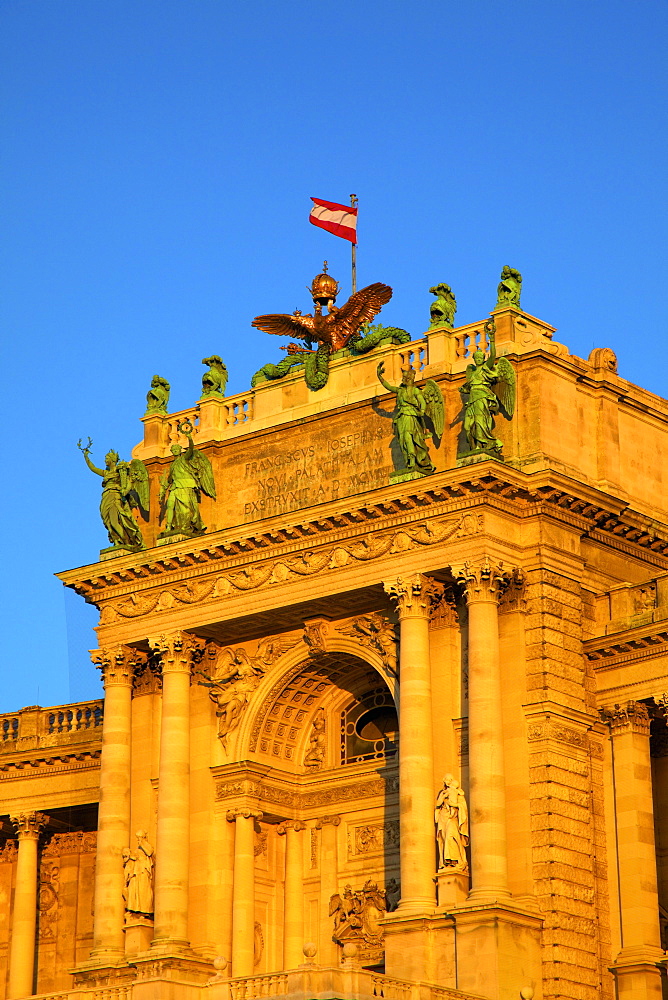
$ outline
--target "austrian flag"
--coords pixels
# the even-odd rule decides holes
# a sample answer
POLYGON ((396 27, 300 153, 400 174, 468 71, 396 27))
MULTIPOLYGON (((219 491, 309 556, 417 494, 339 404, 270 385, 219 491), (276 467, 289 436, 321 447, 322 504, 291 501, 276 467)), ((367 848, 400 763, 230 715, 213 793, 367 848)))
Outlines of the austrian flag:
POLYGON ((349 240, 353 245, 357 243, 356 229, 357 223, 357 208, 315 198, 311 198, 314 204, 311 210, 309 219, 312 224, 324 229, 337 236, 349 240))

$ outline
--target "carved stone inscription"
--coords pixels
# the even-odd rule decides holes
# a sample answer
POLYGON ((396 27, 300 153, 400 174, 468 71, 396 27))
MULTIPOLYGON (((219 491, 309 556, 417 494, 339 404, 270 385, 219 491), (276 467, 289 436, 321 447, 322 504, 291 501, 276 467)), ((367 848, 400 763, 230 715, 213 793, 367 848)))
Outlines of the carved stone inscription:
POLYGON ((299 443, 290 442, 290 446, 279 449, 270 446, 265 453, 251 455, 245 462, 239 485, 243 500, 243 519, 247 521, 280 514, 361 492, 367 489, 386 484, 393 467, 390 450, 391 434, 390 421, 378 417, 365 429, 348 430, 336 437, 315 435, 307 432, 299 443))

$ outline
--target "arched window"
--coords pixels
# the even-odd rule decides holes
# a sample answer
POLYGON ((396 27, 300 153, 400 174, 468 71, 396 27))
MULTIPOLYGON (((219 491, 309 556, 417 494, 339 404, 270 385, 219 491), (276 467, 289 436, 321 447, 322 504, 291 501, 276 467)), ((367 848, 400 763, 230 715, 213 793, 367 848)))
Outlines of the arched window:
POLYGON ((396 753, 398 748, 398 719, 396 709, 389 690, 383 686, 370 691, 361 698, 350 702, 341 713, 341 763, 345 764, 390 757, 396 753))

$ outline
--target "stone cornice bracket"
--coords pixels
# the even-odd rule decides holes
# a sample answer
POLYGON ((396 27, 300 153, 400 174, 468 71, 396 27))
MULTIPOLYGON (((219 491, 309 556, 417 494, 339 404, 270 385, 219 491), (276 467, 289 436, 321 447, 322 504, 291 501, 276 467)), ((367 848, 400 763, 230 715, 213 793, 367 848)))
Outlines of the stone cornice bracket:
POLYGON ((111 685, 131 685, 136 671, 146 663, 146 654, 132 647, 123 645, 118 645, 89 651, 93 663, 101 672, 105 688, 111 685))
POLYGON ((320 830, 326 825, 332 825, 337 828, 341 823, 341 819, 340 815, 327 815, 317 819, 314 825, 316 829, 320 830))
POLYGON ((253 818, 255 821, 259 822, 263 817, 263 812, 257 809, 245 808, 229 809, 226 814, 226 818, 228 822, 234 822, 239 817, 247 819, 253 818))
POLYGON ((277 826, 276 831, 279 836, 283 836, 287 834, 288 829, 292 829, 296 832, 301 832, 307 827, 302 821, 294 820, 285 820, 277 826))
POLYGON ((39 812, 22 812, 10 817, 11 822, 16 828, 19 841, 24 840, 38 840, 41 833, 49 821, 49 816, 39 812))
POLYGON ((501 597, 510 586, 520 586, 523 582, 523 573, 517 568, 505 569, 502 561, 492 561, 486 556, 479 562, 475 563, 466 561, 461 568, 452 568, 453 575, 461 588, 466 601, 467 605, 476 602, 491 602, 498 603, 501 597))
POLYGON ((390 580, 383 581, 384 590, 396 603, 399 619, 411 617, 427 618, 443 593, 444 585, 429 577, 417 572, 404 577, 399 576, 390 580))
POLYGON ((624 705, 616 704, 611 707, 605 707, 600 710, 601 720, 610 726, 612 736, 617 735, 629 730, 649 737, 650 725, 650 717, 648 707, 641 702, 629 701, 624 705))
POLYGON ((162 673, 173 673, 192 672, 192 668, 201 660, 205 647, 205 642, 188 632, 175 632, 148 637, 148 642, 154 654, 160 657, 162 666, 162 673))

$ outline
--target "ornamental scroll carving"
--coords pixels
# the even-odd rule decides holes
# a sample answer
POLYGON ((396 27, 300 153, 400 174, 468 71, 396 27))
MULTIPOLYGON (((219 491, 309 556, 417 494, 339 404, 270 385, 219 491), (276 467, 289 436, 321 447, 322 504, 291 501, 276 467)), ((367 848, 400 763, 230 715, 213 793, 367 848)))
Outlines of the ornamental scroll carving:
POLYGON ((270 636, 259 641, 252 656, 244 647, 232 648, 221 648, 214 642, 207 643, 204 654, 203 667, 198 670, 199 684, 208 688, 211 701, 216 705, 216 714, 219 720, 219 737, 223 746, 227 750, 229 734, 236 730, 253 693, 264 676, 267 669, 271 666, 287 651, 301 640, 292 636, 270 636))
POLYGON ((396 600, 398 611, 400 618, 405 615, 421 615, 428 616, 442 596, 444 588, 442 584, 417 572, 404 577, 399 577, 383 582, 383 586, 387 594, 396 600))
POLYGON ((482 532, 482 515, 467 513, 456 518, 421 522, 371 534, 363 538, 304 552, 292 557, 285 557, 229 571, 213 580, 197 581, 175 585, 159 593, 136 594, 105 604, 101 610, 101 624, 107 625, 121 618, 131 618, 170 610, 179 604, 193 604, 208 600, 227 599, 260 587, 285 584, 301 577, 327 572, 335 572, 347 566, 444 542, 450 539, 470 536, 482 532))
POLYGON ((650 727, 650 718, 647 706, 641 702, 629 701, 625 705, 617 704, 611 707, 602 708, 600 712, 601 720, 610 725, 613 736, 630 727, 634 732, 649 735, 650 727))
POLYGON ((375 650, 380 655, 386 671, 393 676, 397 675, 396 663, 397 659, 397 639, 395 626, 383 615, 378 612, 354 618, 343 626, 336 628, 337 632, 355 638, 361 645, 375 650))

